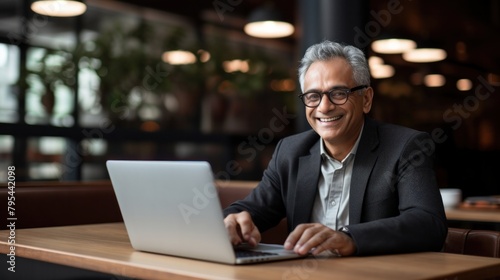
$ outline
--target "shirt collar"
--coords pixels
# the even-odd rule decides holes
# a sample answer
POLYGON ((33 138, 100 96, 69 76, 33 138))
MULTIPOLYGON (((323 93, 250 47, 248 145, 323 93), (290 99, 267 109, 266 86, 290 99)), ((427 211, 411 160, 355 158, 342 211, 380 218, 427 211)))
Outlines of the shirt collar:
MULTIPOLYGON (((341 161, 343 161, 348 158, 352 155, 354 156, 356 154, 359 143, 363 132, 364 124, 363 124, 361 128, 360 132, 356 141, 353 147, 346 157, 341 161)), ((323 140, 321 137, 320 146, 320 154, 322 157, 323 158, 331 158, 326 151, 325 145, 323 140)))

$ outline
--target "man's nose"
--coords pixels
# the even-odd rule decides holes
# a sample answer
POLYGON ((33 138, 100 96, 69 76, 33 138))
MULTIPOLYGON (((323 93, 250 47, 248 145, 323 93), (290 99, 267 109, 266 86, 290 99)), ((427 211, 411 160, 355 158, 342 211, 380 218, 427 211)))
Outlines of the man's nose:
POLYGON ((337 106, 331 102, 328 96, 328 94, 322 94, 321 101, 318 107, 318 110, 322 112, 325 112, 333 109, 334 106, 337 106))

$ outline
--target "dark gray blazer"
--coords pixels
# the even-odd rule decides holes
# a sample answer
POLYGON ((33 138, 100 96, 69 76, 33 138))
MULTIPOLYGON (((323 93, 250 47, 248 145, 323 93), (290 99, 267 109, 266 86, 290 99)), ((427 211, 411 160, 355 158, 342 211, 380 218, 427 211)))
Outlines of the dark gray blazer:
MULTIPOLYGON (((369 118, 365 118, 365 123, 359 145, 355 157, 350 191, 349 218, 349 229, 357 246, 357 254, 362 255, 441 250, 447 233, 447 223, 433 168, 435 146, 429 134, 394 125, 379 123, 369 118)), ((245 210, 249 212, 261 232, 274 226, 285 216, 288 222, 288 230, 292 231, 298 224, 309 223, 320 175, 320 137, 315 131, 311 130, 282 139, 278 144, 268 167, 264 172, 262 180, 254 191, 246 198, 234 203, 224 210, 225 215, 245 210)))

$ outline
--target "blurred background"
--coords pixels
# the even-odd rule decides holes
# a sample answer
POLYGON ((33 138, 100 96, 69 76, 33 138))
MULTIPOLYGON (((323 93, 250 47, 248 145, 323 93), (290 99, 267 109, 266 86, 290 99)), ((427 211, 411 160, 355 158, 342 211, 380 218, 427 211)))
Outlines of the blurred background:
POLYGON ((428 145, 437 152, 436 167, 440 187, 461 188, 465 196, 498 194, 500 179, 496 173, 499 168, 500 142, 500 1, 360 0, 266 1, 262 0, 104 1, 93 0, 77 1, 84 10, 70 14, 61 14, 68 3, 24 0, 0 0, 0 181, 6 181, 7 166, 15 165, 18 181, 49 180, 98 180, 107 178, 106 159, 177 160, 208 160, 222 179, 259 180, 279 138, 309 129, 304 117, 304 109, 297 96, 300 92, 296 76, 298 62, 308 46, 326 39, 352 44, 364 50, 369 59, 375 97, 371 117, 383 121, 404 125, 431 133, 434 141, 428 145), (266 20, 264 32, 250 29, 260 20, 266 20), (277 22, 284 25, 284 34, 273 34, 277 22), (39 10, 35 10, 39 4, 49 4, 39 10))

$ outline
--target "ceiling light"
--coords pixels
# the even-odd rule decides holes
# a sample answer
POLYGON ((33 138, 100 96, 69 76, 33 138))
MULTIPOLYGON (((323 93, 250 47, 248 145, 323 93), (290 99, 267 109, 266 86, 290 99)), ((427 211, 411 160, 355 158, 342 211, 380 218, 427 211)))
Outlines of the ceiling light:
POLYGON ((393 54, 402 53, 411 49, 415 49, 417 45, 415 41, 407 39, 395 38, 390 38, 388 39, 383 39, 377 40, 372 43, 371 47, 374 52, 388 54, 393 54))
POLYGON ((430 62, 434 62, 443 60, 447 57, 447 53, 443 49, 435 48, 417 48, 419 49, 414 49, 403 53, 403 59, 409 62, 422 63, 430 62))
POLYGON ((274 21, 265 21, 263 22, 256 22, 248 23, 244 28, 245 33, 249 35, 254 37, 265 38, 276 38, 285 37, 291 35, 294 31, 294 27, 290 23, 274 21))
POLYGON ((31 9, 36 13, 43 15, 57 17, 69 17, 78 16, 84 13, 87 8, 85 4, 80 1, 70 0, 41 0, 31 3, 31 9))
POLYGON ((428 87, 439 87, 443 86, 446 82, 446 80, 444 76, 440 74, 429 74, 424 77, 424 84, 428 87))
POLYGON ((377 64, 375 65, 370 65, 370 68, 371 76, 376 79, 388 78, 393 76, 395 72, 394 67, 390 65, 384 64, 377 64))
POLYGON ((272 3, 268 3, 252 12, 249 17, 248 22, 244 27, 245 33, 249 35, 254 37, 265 38, 277 38, 289 36, 294 33, 294 26, 291 24, 283 20, 281 15, 277 10, 273 9, 272 3))
POLYGON ((162 58, 163 61, 172 65, 181 65, 192 64, 196 62, 196 56, 192 53, 188 51, 182 50, 176 50, 174 51, 168 51, 163 53, 162 58))
POLYGON ((473 85, 471 80, 467 79, 461 79, 457 81, 456 85, 458 90, 463 91, 467 91, 471 89, 473 85))
POLYGON ((200 61, 204 63, 209 61, 211 57, 210 53, 208 51, 200 49, 197 53, 199 56, 200 61))
POLYGON ((384 62, 382 58, 377 56, 370 56, 368 60, 368 63, 370 67, 377 65, 385 64, 384 63, 384 62))
POLYGON ((229 61, 224 61, 223 63, 223 67, 225 72, 230 73, 239 71, 243 73, 245 73, 249 71, 249 64, 248 60, 244 60, 237 59, 229 61))
POLYGON ((273 91, 280 92, 291 92, 295 90, 296 88, 296 84, 294 80, 290 79, 283 79, 279 80, 272 80, 271 83, 271 88, 273 91))

